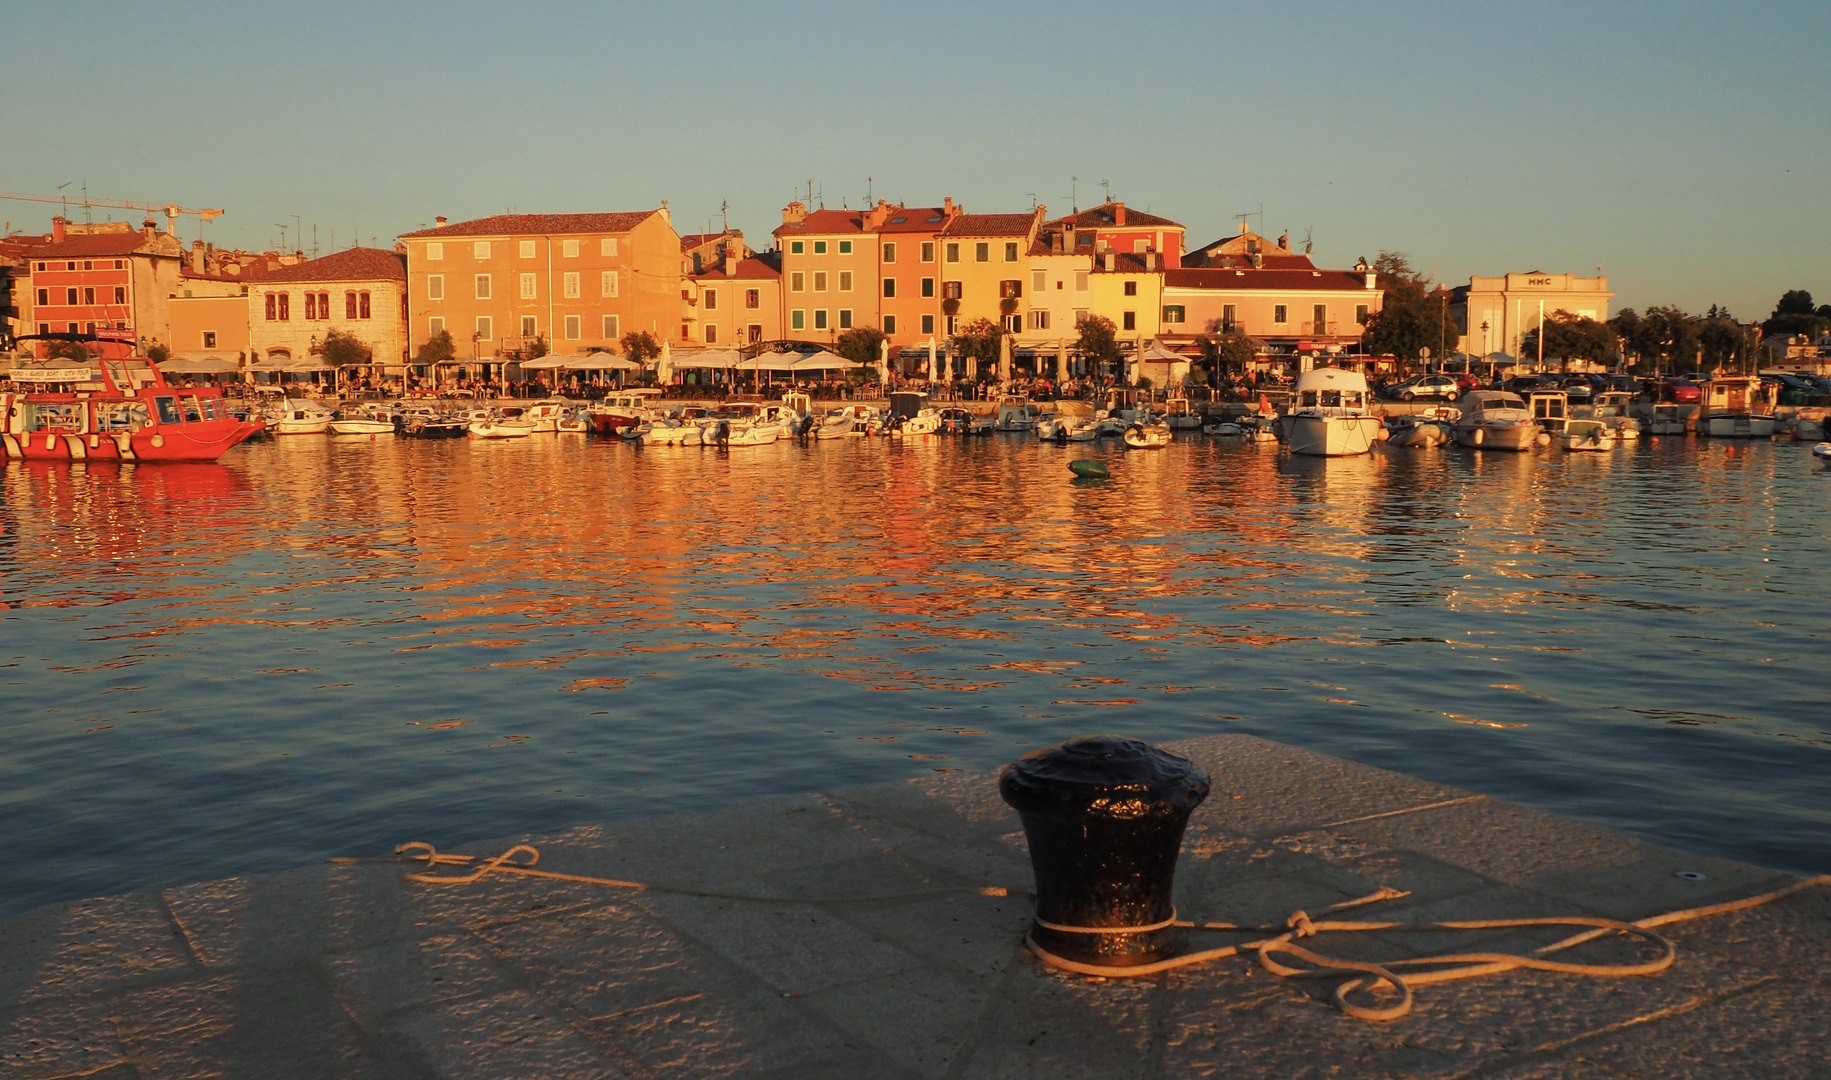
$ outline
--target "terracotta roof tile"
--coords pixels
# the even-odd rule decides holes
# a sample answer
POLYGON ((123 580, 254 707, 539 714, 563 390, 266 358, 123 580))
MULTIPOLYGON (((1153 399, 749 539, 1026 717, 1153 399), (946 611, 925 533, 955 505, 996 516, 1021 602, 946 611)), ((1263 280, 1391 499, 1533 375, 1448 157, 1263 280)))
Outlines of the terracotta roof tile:
MULTIPOLYGON (((102 256, 120 256, 138 253, 153 244, 139 232, 107 233, 82 236, 68 236, 63 241, 47 243, 31 253, 32 258, 56 259, 83 258, 102 256)), ((156 252, 170 257, 171 252, 156 252)))
POLYGON ((724 265, 690 276, 694 280, 775 280, 781 278, 780 270, 769 262, 758 258, 746 258, 740 261, 734 273, 727 273, 724 265))
POLYGON ((447 237, 512 236, 578 233, 626 233, 658 211, 647 211, 573 214, 512 214, 498 215, 402 234, 402 238, 418 238, 435 239, 447 237))
POLYGON ((309 282, 406 280, 405 257, 392 251, 369 248, 352 248, 314 260, 275 269, 258 278, 263 282, 309 282))
POLYGON ((943 235, 951 237, 958 236, 1019 237, 1028 236, 1035 215, 1031 213, 1009 213, 1005 214, 961 214, 946 226, 943 235))
POLYGON ((1377 292, 1366 288, 1364 275, 1350 271, 1329 270, 1317 271, 1286 269, 1173 268, 1166 271, 1164 285, 1168 287, 1227 290, 1336 291, 1377 292))
POLYGON ((861 233, 863 229, 863 216, 861 211, 820 209, 807 212, 803 221, 797 224, 785 223, 774 231, 774 235, 797 234, 823 234, 861 233))
POLYGON ((877 231, 883 233, 898 233, 913 232, 934 233, 940 231, 946 223, 945 209, 939 207, 904 207, 893 209, 877 231))
POLYGON ((1111 202, 1050 222, 1054 225, 1074 224, 1078 229, 1152 227, 1184 228, 1181 224, 1131 207, 1126 208, 1126 223, 1122 226, 1115 225, 1114 219, 1117 203, 1111 202))

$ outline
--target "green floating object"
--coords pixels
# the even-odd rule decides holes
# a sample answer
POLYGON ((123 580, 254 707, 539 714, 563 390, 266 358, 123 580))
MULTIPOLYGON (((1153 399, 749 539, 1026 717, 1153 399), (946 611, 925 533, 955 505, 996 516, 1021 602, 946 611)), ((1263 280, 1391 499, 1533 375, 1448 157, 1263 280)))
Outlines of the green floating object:
POLYGON ((1108 469, 1101 462, 1090 459, 1079 459, 1070 462, 1067 467, 1077 476, 1085 478, 1104 479, 1110 476, 1108 469))

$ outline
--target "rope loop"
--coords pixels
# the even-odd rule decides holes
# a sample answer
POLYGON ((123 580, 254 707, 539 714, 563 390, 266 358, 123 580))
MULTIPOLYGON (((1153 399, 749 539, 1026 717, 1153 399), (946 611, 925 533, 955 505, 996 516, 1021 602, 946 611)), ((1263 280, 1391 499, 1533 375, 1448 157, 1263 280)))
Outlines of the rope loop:
POLYGON ((1303 938, 1312 936, 1317 932, 1306 912, 1298 910, 1286 919, 1286 926, 1293 931, 1293 935, 1297 938, 1303 938))

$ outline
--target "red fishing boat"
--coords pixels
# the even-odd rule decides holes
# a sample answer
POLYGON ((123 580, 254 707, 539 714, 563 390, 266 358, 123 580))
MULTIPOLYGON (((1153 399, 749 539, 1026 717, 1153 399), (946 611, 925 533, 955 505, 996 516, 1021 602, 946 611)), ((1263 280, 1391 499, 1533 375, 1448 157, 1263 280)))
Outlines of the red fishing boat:
POLYGON ((264 428, 264 421, 237 419, 216 387, 171 387, 151 360, 139 357, 27 366, 11 371, 12 391, 0 390, 0 438, 8 458, 145 462, 178 461, 214 461, 233 446, 264 428))

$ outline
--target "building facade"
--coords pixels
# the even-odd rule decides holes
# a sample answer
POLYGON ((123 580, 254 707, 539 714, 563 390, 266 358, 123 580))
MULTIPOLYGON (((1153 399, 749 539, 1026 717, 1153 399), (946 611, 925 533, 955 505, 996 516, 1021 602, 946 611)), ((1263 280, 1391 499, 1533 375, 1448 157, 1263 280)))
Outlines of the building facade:
POLYGON ((353 248, 295 265, 280 267, 249 283, 247 310, 250 349, 256 361, 300 360, 320 353, 329 333, 334 330, 355 337, 371 349, 374 365, 386 371, 400 372, 408 360, 406 274, 405 256, 398 252, 367 248, 353 248))
POLYGON ((1542 317, 1559 312, 1606 322, 1612 297, 1606 276, 1584 277, 1568 273, 1534 272, 1490 277, 1471 276, 1469 285, 1457 287, 1451 291, 1450 312, 1462 337, 1460 351, 1480 356, 1498 352, 1517 357, 1526 334, 1537 328, 1542 317))
POLYGON ((1029 280, 1029 255, 1046 210, 1040 205, 1033 212, 1008 214, 959 214, 949 220, 939 237, 943 332, 952 335, 970 323, 982 318, 998 324, 1011 333, 1020 333, 1024 327, 1029 280))
MULTIPOLYGON (((19 325, 25 334, 69 334, 95 339, 84 343, 93 353, 110 358, 126 357, 169 342, 170 298, 177 290, 183 250, 175 236, 159 232, 150 219, 137 231, 128 223, 77 225, 58 217, 44 243, 33 250, 14 289, 19 325)), ((40 340, 33 351, 42 358, 50 346, 40 340)))
POLYGON ((686 279, 692 317, 683 321, 682 344, 727 348, 783 339, 781 274, 775 263, 775 253, 765 253, 761 256, 729 258, 686 279))
POLYGON ((614 213, 501 215, 451 224, 441 217, 434 228, 404 234, 409 300, 409 348, 414 354, 442 330, 451 334, 458 357, 489 362, 519 354, 539 339, 554 353, 570 355, 596 350, 618 352, 623 334, 646 331, 662 342, 675 337, 682 307, 681 245, 665 204, 654 210, 614 213))

